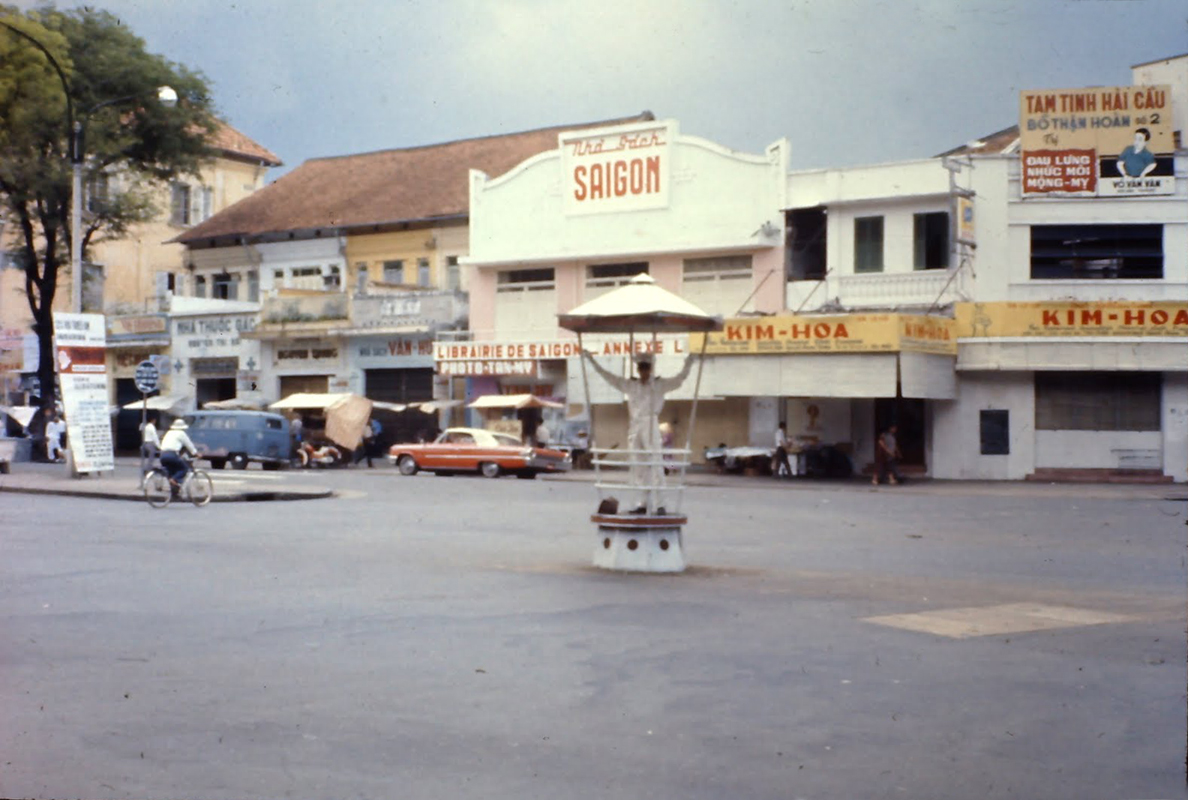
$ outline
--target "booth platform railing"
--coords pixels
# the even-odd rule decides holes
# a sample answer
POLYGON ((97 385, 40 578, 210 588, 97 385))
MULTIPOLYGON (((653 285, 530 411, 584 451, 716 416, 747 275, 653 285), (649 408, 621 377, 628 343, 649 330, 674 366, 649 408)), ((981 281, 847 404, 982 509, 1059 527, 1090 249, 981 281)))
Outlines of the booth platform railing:
POLYGON ((668 448, 656 450, 643 450, 592 448, 590 452, 595 473, 595 485, 601 502, 613 497, 618 503, 616 514, 645 514, 649 516, 680 515, 683 501, 686 474, 691 461, 691 450, 668 448))

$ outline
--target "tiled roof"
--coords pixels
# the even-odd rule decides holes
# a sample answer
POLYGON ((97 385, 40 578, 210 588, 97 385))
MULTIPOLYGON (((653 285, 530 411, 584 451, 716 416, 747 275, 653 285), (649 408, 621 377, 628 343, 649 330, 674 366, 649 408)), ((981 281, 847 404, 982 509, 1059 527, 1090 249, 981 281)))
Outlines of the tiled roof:
POLYGON ((209 142, 211 147, 232 158, 246 159, 261 162, 268 166, 281 166, 282 162, 279 157, 226 123, 220 120, 209 142))
POLYGON ((646 111, 637 116, 399 149, 309 160, 281 178, 177 237, 174 241, 189 244, 225 237, 246 237, 288 231, 334 228, 352 228, 465 216, 468 212, 470 168, 479 169, 493 176, 502 174, 533 155, 557 148, 557 136, 561 131, 653 120, 654 116, 646 111))
POLYGON ((1012 152, 1016 149, 1019 139, 1019 129, 1017 125, 1012 126, 939 154, 935 157, 971 155, 998 154, 1012 152))

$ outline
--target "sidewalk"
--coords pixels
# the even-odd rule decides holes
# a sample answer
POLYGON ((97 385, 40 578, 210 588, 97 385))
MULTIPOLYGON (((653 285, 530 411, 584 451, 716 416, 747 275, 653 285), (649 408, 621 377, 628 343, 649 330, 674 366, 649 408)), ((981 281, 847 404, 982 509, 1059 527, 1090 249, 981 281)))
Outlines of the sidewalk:
MULTIPOLYGON (((1188 485, 1176 484, 1051 483, 1032 481, 996 481, 944 480, 928 478, 909 479, 898 485, 872 485, 869 476, 857 475, 850 478, 836 479, 798 478, 777 480, 770 476, 749 476, 694 467, 686 475, 686 487, 715 487, 739 490, 756 489, 776 489, 782 491, 841 491, 914 494, 919 495, 946 495, 1097 498, 1103 499, 1158 500, 1188 501, 1188 485)), ((594 470, 577 470, 566 473, 541 475, 540 480, 595 482, 594 470)))
MULTIPOLYGON (((872 486, 867 476, 857 476, 847 479, 804 479, 776 480, 771 477, 723 473, 695 467, 686 475, 686 487, 710 487, 734 491, 769 490, 796 492, 871 492, 891 494, 1044 497, 1188 501, 1188 487, 1182 484, 1115 484, 1047 483, 1028 481, 965 481, 917 479, 895 486, 872 486)), ((117 457, 115 471, 72 479, 64 464, 21 462, 10 464, 10 474, 0 474, 0 493, 5 492, 145 501, 139 485, 139 460, 133 457, 117 457)), ((281 471, 265 473, 269 478, 261 480, 259 470, 208 470, 215 482, 215 502, 243 502, 316 499, 336 496, 332 488, 305 483, 309 473, 281 471)), ((591 469, 539 476, 541 481, 594 482, 595 474, 591 469)), ((355 472, 360 477, 398 477, 394 469, 382 468, 355 472)), ((352 474, 348 469, 337 474, 352 474)))
MULTIPOLYGON (((145 502, 140 485, 139 459, 118 457, 113 471, 72 478, 64 464, 21 462, 11 464, 9 474, 0 474, 0 493, 9 492, 33 494, 84 497, 145 502)), ((239 502, 318 499, 334 496, 333 490, 285 479, 283 471, 266 473, 278 479, 255 483, 251 478, 243 479, 244 472, 235 470, 208 471, 214 480, 215 492, 213 502, 239 502)))

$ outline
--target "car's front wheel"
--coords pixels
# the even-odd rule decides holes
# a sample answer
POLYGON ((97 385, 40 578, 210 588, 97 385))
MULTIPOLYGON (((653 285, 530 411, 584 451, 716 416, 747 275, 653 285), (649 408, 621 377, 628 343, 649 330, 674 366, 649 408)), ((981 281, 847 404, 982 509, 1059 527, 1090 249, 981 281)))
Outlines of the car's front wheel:
POLYGON ((414 458, 410 455, 403 455, 398 460, 397 464, 399 471, 402 475, 408 476, 415 475, 418 470, 418 466, 414 458))
POLYGON ((496 478, 500 476, 501 470, 498 464, 493 462, 483 462, 480 466, 480 471, 483 476, 489 478, 496 478))

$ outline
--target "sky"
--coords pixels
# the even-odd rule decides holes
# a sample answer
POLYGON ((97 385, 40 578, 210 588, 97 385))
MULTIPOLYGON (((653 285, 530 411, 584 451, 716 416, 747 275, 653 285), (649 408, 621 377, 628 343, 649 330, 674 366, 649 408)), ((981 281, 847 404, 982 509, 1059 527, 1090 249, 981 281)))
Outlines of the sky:
POLYGON ((208 79, 218 112, 228 123, 280 156, 286 165, 269 173, 273 180, 307 159, 413 146, 653 112, 658 119, 677 119, 681 132, 752 154, 783 137, 791 141, 791 169, 838 167, 927 157, 1017 123, 1019 90, 1130 84, 1130 66, 1188 52, 1188 4, 1181 0, 91 0, 85 5, 110 11, 146 42, 147 49, 202 73, 208 79))

